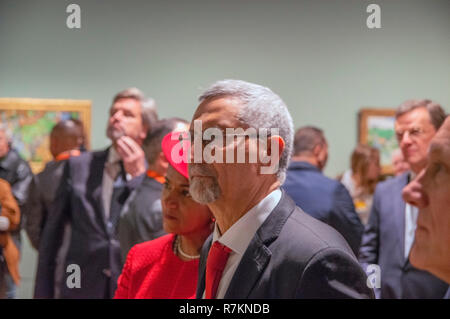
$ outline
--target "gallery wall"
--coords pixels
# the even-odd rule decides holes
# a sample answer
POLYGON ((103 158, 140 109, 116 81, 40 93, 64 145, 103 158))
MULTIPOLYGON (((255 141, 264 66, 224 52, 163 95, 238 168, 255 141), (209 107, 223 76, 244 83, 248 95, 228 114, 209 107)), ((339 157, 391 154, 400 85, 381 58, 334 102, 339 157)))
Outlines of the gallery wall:
MULTIPOLYGON (((129 86, 137 86, 158 101, 160 117, 179 116, 190 120, 202 90, 217 79, 234 78, 255 82, 270 87, 284 99, 294 119, 295 126, 314 125, 323 128, 330 145, 330 154, 325 173, 333 177, 348 167, 350 154, 357 140, 357 111, 363 107, 395 107, 407 98, 432 98, 450 109, 450 0, 426 1, 408 0, 382 1, 372 0, 326 1, 214 0, 192 1, 87 1, 83 0, 55 1, 0 0, 0 97, 22 97, 92 99, 92 146, 97 149, 109 145, 104 133, 112 96, 118 91, 129 86), (372 2, 381 6, 381 29, 368 29, 366 8, 372 2), (81 9, 81 29, 68 29, 66 7, 71 3, 77 3, 81 9)), ((25 280, 20 295, 30 297, 34 255, 26 250, 25 280)))

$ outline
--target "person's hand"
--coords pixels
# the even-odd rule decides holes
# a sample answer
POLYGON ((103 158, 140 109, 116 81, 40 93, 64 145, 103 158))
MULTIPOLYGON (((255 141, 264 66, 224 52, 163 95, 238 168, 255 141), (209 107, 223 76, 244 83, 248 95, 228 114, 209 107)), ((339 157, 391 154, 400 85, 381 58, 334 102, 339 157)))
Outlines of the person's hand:
POLYGON ((419 208, 425 207, 428 203, 428 200, 424 193, 422 189, 422 185, 419 181, 422 176, 423 176, 424 172, 423 170, 420 174, 403 189, 402 194, 404 201, 419 208))
POLYGON ((116 145, 116 149, 119 155, 123 161, 125 171, 133 177, 133 178, 145 173, 146 169, 145 162, 145 156, 143 151, 141 147, 131 138, 127 136, 122 136, 117 140, 116 145))

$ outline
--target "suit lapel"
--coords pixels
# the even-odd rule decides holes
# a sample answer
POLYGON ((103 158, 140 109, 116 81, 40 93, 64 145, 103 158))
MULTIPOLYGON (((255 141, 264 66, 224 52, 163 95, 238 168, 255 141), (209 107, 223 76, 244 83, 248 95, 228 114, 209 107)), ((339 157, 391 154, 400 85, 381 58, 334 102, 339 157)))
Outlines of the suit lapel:
POLYGON ((278 204, 258 230, 246 250, 234 274, 224 298, 228 299, 233 298, 237 299, 248 298, 267 265, 272 255, 270 248, 270 244, 277 238, 284 224, 295 208, 295 203, 286 195, 285 191, 282 191, 282 196, 278 204))
POLYGON ((104 206, 103 203, 102 190, 103 172, 105 163, 107 159, 109 149, 99 152, 94 152, 92 160, 90 164, 90 172, 86 190, 88 196, 90 196, 92 205, 96 206, 95 212, 97 215, 98 220, 100 220, 103 227, 106 232, 106 226, 104 206))

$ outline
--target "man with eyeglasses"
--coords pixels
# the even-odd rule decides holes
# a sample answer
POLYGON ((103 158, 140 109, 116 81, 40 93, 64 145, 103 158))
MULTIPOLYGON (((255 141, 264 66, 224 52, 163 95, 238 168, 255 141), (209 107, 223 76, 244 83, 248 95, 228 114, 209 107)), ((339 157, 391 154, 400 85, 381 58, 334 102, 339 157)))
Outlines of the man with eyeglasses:
POLYGON ((390 299, 417 298, 443 298, 448 285, 428 272, 420 270, 412 266, 409 259, 411 247, 414 241, 414 237, 418 212, 417 208, 404 202, 402 198, 402 189, 427 165, 427 153, 430 142, 445 119, 445 113, 440 105, 430 100, 408 100, 398 107, 395 117, 395 130, 398 142, 406 162, 410 165, 410 171, 379 184, 376 189, 368 224, 365 229, 359 254, 359 259, 364 268, 371 264, 379 264, 381 271, 381 286, 377 293, 377 297, 390 299))

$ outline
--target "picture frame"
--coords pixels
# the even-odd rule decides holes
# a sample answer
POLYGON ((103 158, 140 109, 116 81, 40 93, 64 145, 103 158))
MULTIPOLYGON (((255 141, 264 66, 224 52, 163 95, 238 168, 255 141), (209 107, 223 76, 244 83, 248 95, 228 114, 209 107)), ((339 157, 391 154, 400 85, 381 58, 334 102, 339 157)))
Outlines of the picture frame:
POLYGON ((83 122, 85 136, 86 138, 84 148, 89 149, 91 126, 91 100, 55 99, 15 98, 0 98, 0 122, 7 127, 12 134, 12 140, 11 147, 18 151, 21 157, 27 161, 35 174, 43 170, 45 164, 53 159, 49 149, 49 135, 54 125, 61 120, 72 118, 77 118, 83 122))
POLYGON ((394 171, 391 160, 392 158, 392 154, 398 147, 395 131, 395 114, 396 110, 392 108, 362 108, 358 114, 358 142, 362 144, 366 144, 377 148, 380 152, 380 160, 382 175, 393 175, 394 171))

